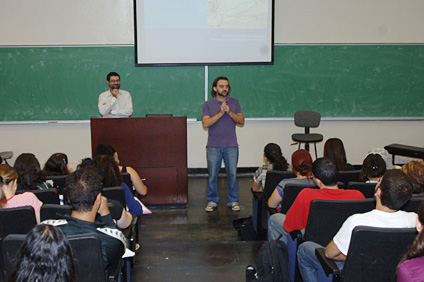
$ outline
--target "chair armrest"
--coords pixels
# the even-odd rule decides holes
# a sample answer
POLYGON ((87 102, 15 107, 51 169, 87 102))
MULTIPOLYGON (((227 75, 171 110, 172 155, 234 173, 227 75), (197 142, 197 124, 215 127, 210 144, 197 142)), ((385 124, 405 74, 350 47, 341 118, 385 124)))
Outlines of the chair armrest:
POLYGON ((251 192, 254 198, 260 200, 262 200, 263 196, 263 192, 256 192, 252 190, 252 189, 251 187, 251 192))
POLYGON ((318 248, 315 250, 315 254, 321 265, 326 275, 328 276, 333 273, 333 281, 337 281, 340 277, 340 271, 334 260, 330 259, 325 256, 325 248, 318 248))
POLYGON ((303 237, 301 231, 299 230, 295 230, 291 232, 290 231, 290 235, 293 240, 296 240, 297 239, 299 243, 298 242, 298 246, 302 241, 303 237))
POLYGON ((271 208, 268 206, 267 205, 268 211, 268 212, 270 216, 276 213, 278 213, 278 210, 275 208, 271 208))

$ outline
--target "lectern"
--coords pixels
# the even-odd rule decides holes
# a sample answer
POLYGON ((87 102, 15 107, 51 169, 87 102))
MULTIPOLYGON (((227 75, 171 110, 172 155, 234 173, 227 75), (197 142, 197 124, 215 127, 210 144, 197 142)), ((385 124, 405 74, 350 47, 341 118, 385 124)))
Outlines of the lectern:
POLYGON ((98 144, 108 144, 113 146, 118 153, 121 165, 131 166, 138 172, 141 178, 146 178, 145 183, 148 187, 148 195, 143 199, 143 203, 150 205, 186 205, 188 198, 187 146, 187 117, 163 117, 129 118, 93 118, 91 120, 91 142, 93 155, 98 144))

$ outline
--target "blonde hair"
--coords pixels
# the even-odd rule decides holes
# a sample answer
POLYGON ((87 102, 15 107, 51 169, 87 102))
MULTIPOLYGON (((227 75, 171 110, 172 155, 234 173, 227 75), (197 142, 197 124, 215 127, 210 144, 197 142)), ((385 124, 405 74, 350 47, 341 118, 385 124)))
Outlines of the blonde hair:
MULTIPOLYGON (((18 177, 18 175, 16 171, 10 166, 6 164, 0 164, 0 181, 1 185, 7 185, 12 181, 16 180, 18 177)), ((6 204, 7 200, 4 196, 3 191, 4 190, 0 189, 0 208, 1 208, 6 204)))

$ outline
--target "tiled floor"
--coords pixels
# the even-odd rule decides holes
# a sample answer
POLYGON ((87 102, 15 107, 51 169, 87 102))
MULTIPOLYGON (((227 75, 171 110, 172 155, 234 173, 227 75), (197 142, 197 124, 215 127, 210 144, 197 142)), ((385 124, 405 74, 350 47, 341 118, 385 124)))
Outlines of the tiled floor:
POLYGON ((206 204, 206 190, 207 178, 189 178, 189 201, 187 209, 153 209, 153 214, 144 216, 142 225, 141 236, 142 247, 137 253, 131 275, 133 281, 245 281, 245 269, 247 265, 254 264, 256 255, 263 241, 240 241, 236 231, 233 227, 232 220, 252 215, 251 177, 238 177, 241 212, 234 212, 225 205, 226 189, 226 177, 219 179, 220 194, 221 200, 218 207, 215 211, 208 213, 204 211, 206 204))

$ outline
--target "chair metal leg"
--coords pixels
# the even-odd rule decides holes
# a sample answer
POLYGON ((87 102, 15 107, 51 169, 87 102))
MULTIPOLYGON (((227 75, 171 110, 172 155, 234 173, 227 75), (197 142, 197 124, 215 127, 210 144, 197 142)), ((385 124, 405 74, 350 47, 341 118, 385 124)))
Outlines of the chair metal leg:
POLYGON ((305 151, 306 149, 309 153, 309 143, 305 143, 305 151))
POLYGON ((317 155, 316 141, 315 143, 314 141, 315 152, 316 160, 318 158, 317 155))

